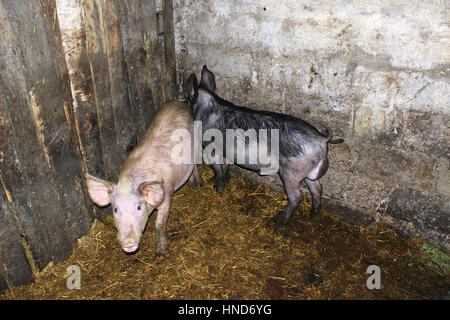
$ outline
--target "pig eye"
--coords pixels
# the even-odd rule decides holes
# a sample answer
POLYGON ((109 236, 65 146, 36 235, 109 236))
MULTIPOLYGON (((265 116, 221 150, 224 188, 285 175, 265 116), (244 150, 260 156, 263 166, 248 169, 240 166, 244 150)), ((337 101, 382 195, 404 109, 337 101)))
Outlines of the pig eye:
POLYGON ((138 212, 139 211, 141 210, 141 206, 139 204, 137 207, 138 212))
POLYGON ((114 208, 114 213, 118 214, 116 213, 118 213, 118 208, 114 208))

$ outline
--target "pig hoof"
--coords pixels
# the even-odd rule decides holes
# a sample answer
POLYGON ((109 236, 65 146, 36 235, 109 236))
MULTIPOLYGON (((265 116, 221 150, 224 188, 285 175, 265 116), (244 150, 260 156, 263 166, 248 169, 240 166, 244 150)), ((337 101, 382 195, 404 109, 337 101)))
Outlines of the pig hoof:
POLYGON ((309 218, 312 219, 320 214, 321 211, 317 209, 315 210, 311 210, 310 213, 309 218))
POLYGON ((157 253, 156 256, 156 260, 163 261, 165 258, 166 257, 165 254, 159 253, 157 253))
POLYGON ((287 215, 284 211, 280 211, 274 218, 274 220, 276 223, 280 223, 285 224, 289 222, 290 215, 287 215))

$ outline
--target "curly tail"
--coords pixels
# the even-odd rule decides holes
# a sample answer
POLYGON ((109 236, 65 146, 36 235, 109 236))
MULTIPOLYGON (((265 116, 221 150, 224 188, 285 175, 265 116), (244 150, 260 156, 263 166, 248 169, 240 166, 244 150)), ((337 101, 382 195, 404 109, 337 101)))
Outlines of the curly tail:
POLYGON ((324 136, 326 141, 331 144, 339 144, 344 142, 344 139, 340 138, 341 139, 332 140, 333 134, 332 130, 330 128, 326 128, 324 136))

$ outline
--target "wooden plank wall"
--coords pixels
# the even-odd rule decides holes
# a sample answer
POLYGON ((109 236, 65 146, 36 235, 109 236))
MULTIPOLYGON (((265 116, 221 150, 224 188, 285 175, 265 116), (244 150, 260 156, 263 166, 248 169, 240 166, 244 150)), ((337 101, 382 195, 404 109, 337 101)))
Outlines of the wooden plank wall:
POLYGON ((0 117, 1 121, 0 134, 1 145, 0 150, 1 157, 0 176, 3 196, 0 228, 3 240, 0 244, 0 258, 2 265, 2 279, 10 286, 29 280, 31 267, 24 268, 24 273, 15 273, 11 276, 11 271, 30 263, 41 269, 52 260, 62 259, 71 252, 73 243, 81 236, 87 232, 92 219, 86 205, 80 154, 76 137, 68 74, 62 50, 55 4, 51 1, 5 1, 0 1, 0 28, 2 32, 2 42, 0 46, 0 117), (23 237, 24 241, 15 241, 17 247, 22 246, 23 251, 29 250, 32 256, 32 261, 26 260, 18 247, 13 250, 5 244, 18 237, 23 237))
POLYGON ((176 93, 172 11, 171 1, 84 0, 83 5, 83 26, 77 44, 66 63, 56 11, 55 0, 32 0, 28 1, 0 0, 0 247, 0 290, 26 283, 33 279, 33 272, 41 270, 51 261, 63 259, 71 252, 76 240, 87 232, 94 216, 102 217, 111 210, 97 210, 87 197, 83 176, 85 172, 115 181, 118 175, 120 164, 145 131, 155 111, 162 102, 175 98, 176 93))
MULTIPOLYGON (((74 91, 79 93, 75 98, 76 102, 75 113, 76 121, 87 171, 93 175, 112 180, 117 179, 120 165, 145 131, 155 110, 164 102, 176 97, 175 61, 170 62, 165 58, 167 54, 166 48, 170 48, 172 58, 174 49, 173 27, 166 33, 158 23, 158 18, 167 15, 172 23, 173 10, 171 5, 167 8, 158 8, 154 0, 137 0, 133 1, 115 0, 106 1, 98 0, 86 0, 83 5, 83 34, 77 52, 83 51, 79 60, 69 64, 70 74, 84 75, 76 81, 72 81, 74 91), (170 41, 170 45, 164 46, 160 44, 161 35, 165 42, 170 41), (169 41, 165 39, 167 34, 171 34, 169 41)), ((96 216, 101 217, 110 212, 106 211, 95 208, 96 216)))

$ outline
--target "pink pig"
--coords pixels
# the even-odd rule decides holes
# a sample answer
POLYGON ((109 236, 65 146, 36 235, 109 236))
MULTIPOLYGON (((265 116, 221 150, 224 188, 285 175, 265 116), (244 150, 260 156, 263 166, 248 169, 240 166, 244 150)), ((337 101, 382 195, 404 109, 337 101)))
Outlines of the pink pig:
POLYGON ((174 101, 163 104, 158 110, 145 134, 122 166, 117 184, 112 183, 86 174, 87 189, 90 197, 95 204, 102 207, 111 204, 113 209, 114 219, 118 234, 118 239, 124 251, 128 253, 135 252, 138 248, 141 237, 151 212, 156 208, 158 212, 156 220, 157 247, 156 254, 157 258, 163 258, 167 251, 168 244, 166 233, 166 224, 171 204, 173 193, 181 187, 191 177, 190 182, 201 184, 201 178, 194 164, 193 157, 193 114, 191 108, 185 103, 178 101, 174 101), (191 154, 187 156, 188 161, 174 161, 173 152, 179 150, 181 140, 173 138, 178 129, 189 133, 190 144, 191 148, 185 148, 191 154))

